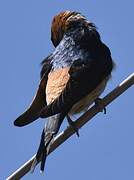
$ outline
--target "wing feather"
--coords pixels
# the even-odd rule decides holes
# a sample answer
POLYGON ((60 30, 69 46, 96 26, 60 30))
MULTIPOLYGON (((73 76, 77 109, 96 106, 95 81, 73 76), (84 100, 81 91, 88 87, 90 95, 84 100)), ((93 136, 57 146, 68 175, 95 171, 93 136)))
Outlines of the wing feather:
POLYGON ((46 106, 46 96, 45 92, 48 76, 49 71, 50 73, 51 68, 50 61, 48 65, 48 61, 45 62, 47 62, 47 66, 45 66, 45 71, 43 76, 42 74, 42 77, 40 81, 38 89, 35 95, 31 104, 27 110, 14 121, 14 125, 19 127, 24 126, 34 121, 38 118, 39 118, 39 112, 40 112, 42 108, 46 106))

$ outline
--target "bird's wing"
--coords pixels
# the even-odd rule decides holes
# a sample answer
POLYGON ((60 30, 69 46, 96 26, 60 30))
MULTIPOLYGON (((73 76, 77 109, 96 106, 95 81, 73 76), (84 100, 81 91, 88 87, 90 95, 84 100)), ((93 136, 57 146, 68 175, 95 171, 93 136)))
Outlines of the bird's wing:
POLYGON ((96 60, 90 60, 86 62, 83 62, 80 60, 75 61, 71 67, 69 71, 70 78, 69 79, 65 88, 59 97, 57 98, 50 104, 44 108, 42 109, 40 117, 47 117, 62 112, 67 110, 65 109, 71 109, 73 105, 88 94, 100 84, 102 80, 103 80, 109 75, 110 75, 112 68, 112 62, 111 58, 107 58, 106 61, 106 63, 102 61, 105 61, 100 59, 100 61, 96 60))
POLYGON ((47 61, 47 66, 45 67, 45 71, 43 76, 42 77, 41 81, 40 81, 38 89, 32 102, 28 109, 14 121, 14 125, 17 126, 24 126, 34 121, 38 118, 39 118, 39 113, 44 106, 45 108, 46 102, 46 96, 45 91, 47 82, 48 74, 50 71, 51 67, 50 63, 49 66, 47 61))

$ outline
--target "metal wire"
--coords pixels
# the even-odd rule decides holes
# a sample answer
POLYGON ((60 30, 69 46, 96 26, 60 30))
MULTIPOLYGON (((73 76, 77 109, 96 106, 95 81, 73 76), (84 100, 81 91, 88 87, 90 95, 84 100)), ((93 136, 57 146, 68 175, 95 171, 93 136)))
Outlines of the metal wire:
MULTIPOLYGON (((124 92, 130 87, 133 85, 134 85, 134 73, 133 73, 121 83, 112 91, 101 100, 99 105, 102 107, 106 107, 109 104, 124 92)), ((60 134, 55 137, 53 144, 52 144, 50 149, 49 154, 52 152, 59 146, 63 143, 71 136, 75 133, 74 129, 71 128, 73 127, 69 127, 64 131, 60 133, 60 134)), ((89 121, 99 112, 100 112, 99 108, 95 105, 91 108, 79 118, 75 121, 76 127, 79 129, 85 124, 89 121)), ((24 164, 7 178, 6 180, 18 180, 24 176, 25 174, 29 172, 31 165, 35 156, 35 154, 33 157, 24 164)))

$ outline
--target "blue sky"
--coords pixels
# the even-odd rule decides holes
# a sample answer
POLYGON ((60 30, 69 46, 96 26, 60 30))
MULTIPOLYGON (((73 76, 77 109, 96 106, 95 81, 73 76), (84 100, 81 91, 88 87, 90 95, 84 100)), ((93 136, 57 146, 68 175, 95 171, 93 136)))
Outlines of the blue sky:
MULTIPOLYGON (((116 64, 116 68, 113 72, 113 76, 108 85, 105 91, 102 95, 103 96, 111 90, 130 74, 134 71, 134 61, 133 57, 134 47, 133 43, 134 41, 133 31, 134 33, 133 12, 134 3, 132 0, 128 1, 115 0, 111 1, 103 0, 86 1, 58 0, 53 1, 17 0, 0 0, 0 73, 1 91, 0 96, 1 104, 0 113, 1 121, 0 140, 1 144, 0 153, 0 179, 4 179, 18 168, 34 154, 37 150, 43 125, 45 120, 39 120, 32 124, 23 128, 18 128, 13 126, 13 122, 17 116, 21 114, 30 103, 37 88, 39 79, 40 65, 42 58, 48 55, 54 49, 50 40, 50 33, 51 21, 54 15, 64 10, 74 10, 79 11, 97 25, 103 41, 111 48, 112 56, 116 64)), ((125 179, 134 180, 134 143, 133 139, 134 135, 134 122, 133 115, 134 103, 133 98, 134 88, 131 88, 107 107, 107 114, 100 113, 89 123, 80 130, 80 138, 73 136, 48 157, 46 167, 46 171, 44 175, 39 174, 39 169, 38 167, 33 175, 29 174, 22 178, 25 180, 46 179, 46 180, 57 179, 62 179, 66 180, 71 179, 114 180, 116 179, 127 180, 125 179)), ((65 123, 63 127, 66 127, 66 121, 65 123)))

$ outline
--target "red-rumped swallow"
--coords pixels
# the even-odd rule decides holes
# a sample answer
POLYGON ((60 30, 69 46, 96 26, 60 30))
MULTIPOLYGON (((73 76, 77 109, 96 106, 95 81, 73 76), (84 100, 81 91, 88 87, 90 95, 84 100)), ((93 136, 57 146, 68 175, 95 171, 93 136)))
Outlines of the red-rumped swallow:
POLYGON ((32 167, 34 169, 37 163, 41 160, 41 171, 45 170, 44 169, 45 161, 51 144, 54 137, 58 132, 61 124, 66 116, 69 122, 77 133, 78 134, 77 130, 74 125, 69 116, 87 109, 100 95, 104 90, 109 79, 113 68, 113 63, 110 51, 108 47, 103 43, 97 30, 94 24, 87 20, 84 16, 77 12, 66 11, 57 15, 53 18, 51 30, 51 39, 55 49, 47 58, 42 61, 41 78, 37 92, 30 107, 20 116, 14 122, 15 126, 24 126, 34 121, 40 117, 44 118, 48 117, 48 118, 42 133, 40 145, 38 150, 34 161, 32 167))

